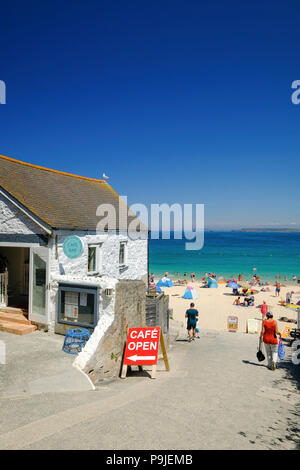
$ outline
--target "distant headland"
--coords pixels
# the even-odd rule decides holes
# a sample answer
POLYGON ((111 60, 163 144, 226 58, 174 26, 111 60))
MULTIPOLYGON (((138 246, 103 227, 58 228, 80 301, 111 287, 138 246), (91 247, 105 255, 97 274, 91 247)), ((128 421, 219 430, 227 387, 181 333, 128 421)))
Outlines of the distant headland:
POLYGON ((243 228, 241 229, 237 229, 231 231, 233 232, 300 232, 300 228, 243 228))

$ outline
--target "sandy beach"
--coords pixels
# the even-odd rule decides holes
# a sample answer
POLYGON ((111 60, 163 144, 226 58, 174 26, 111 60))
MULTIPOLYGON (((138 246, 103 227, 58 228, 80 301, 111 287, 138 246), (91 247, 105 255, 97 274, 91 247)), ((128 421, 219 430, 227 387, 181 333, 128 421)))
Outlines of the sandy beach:
MULTIPOLYGON (((219 284, 217 288, 203 288, 200 281, 186 284, 195 287, 200 297, 192 301, 187 299, 181 298, 184 294, 186 286, 175 286, 168 288, 162 288, 162 291, 169 296, 169 306, 173 311, 173 319, 179 321, 186 323, 185 316, 186 309, 189 308, 190 302, 194 302, 199 314, 198 328, 200 329, 227 330, 227 316, 233 315, 238 317, 238 332, 246 333, 247 319, 259 319, 259 329, 261 325, 261 314, 259 306, 265 299, 270 311, 274 314, 274 319, 278 321, 278 327, 281 332, 285 326, 297 327, 294 323, 279 321, 281 317, 297 320, 297 310, 293 308, 287 308, 280 305, 281 296, 285 301, 285 294, 289 291, 294 291, 293 302, 296 303, 300 298, 300 287, 295 285, 283 285, 279 297, 275 297, 275 287, 271 285, 270 292, 260 292, 255 295, 255 305, 248 307, 233 305, 236 296, 232 296, 232 289, 223 284, 219 284)), ((262 287, 254 287, 260 291, 262 287)), ((243 301, 243 296, 240 300, 243 301)))

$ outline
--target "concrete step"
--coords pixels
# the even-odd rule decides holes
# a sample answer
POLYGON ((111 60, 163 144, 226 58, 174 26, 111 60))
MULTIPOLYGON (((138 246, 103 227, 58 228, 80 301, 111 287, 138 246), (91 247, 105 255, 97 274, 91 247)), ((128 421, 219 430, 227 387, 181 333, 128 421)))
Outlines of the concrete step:
POLYGON ((1 331, 18 335, 23 335, 31 333, 37 329, 36 325, 20 323, 12 321, 8 321, 0 319, 0 331, 1 331))
POLYGON ((31 325, 31 323, 23 314, 17 313, 10 313, 2 312, 0 309, 0 321, 4 321, 13 322, 24 324, 31 325))

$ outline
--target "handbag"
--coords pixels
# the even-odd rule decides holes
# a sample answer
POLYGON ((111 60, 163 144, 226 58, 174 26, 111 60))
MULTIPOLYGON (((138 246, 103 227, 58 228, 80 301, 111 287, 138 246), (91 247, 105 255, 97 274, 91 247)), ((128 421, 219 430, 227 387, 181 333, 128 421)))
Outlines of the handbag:
POLYGON ((283 360, 285 356, 285 350, 284 345, 281 339, 280 340, 278 346, 278 355, 281 360, 283 360))
POLYGON ((259 341, 259 347, 256 355, 259 362, 261 362, 265 360, 265 357, 262 351, 261 350, 261 338, 259 341))

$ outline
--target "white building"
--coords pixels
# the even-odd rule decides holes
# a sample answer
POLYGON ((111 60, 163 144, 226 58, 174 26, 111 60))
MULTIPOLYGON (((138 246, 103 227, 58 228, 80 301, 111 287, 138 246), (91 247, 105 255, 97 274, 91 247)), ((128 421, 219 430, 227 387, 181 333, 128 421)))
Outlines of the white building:
POLYGON ((64 332, 73 325, 94 328, 105 311, 111 308, 115 285, 120 280, 143 280, 146 284, 148 273, 148 229, 139 222, 140 238, 135 240, 130 237, 127 228, 127 219, 132 220, 136 217, 106 181, 73 175, 25 163, 6 157, 0 156, 0 273, 7 268, 8 274, 8 286, 5 286, 5 274, 0 275, 0 305, 28 310, 28 319, 32 322, 47 326, 51 331, 64 332), (98 206, 108 204, 116 210, 116 230, 106 226, 102 231, 97 230, 97 225, 101 219, 97 214, 98 206), (75 241, 83 250, 77 258, 71 258, 64 243, 71 236, 76 237, 75 241))

